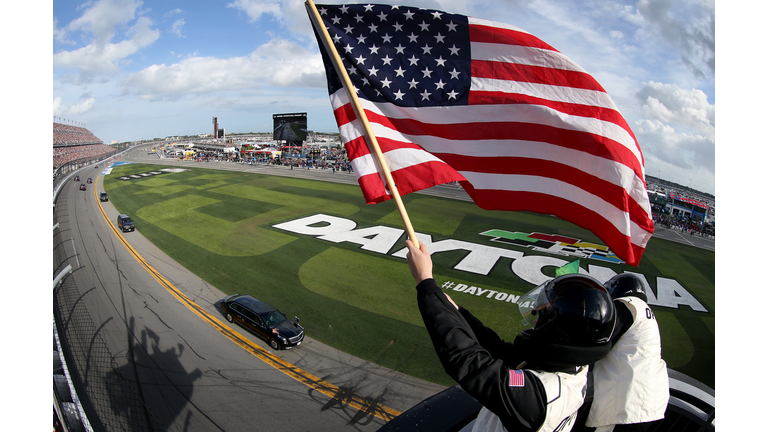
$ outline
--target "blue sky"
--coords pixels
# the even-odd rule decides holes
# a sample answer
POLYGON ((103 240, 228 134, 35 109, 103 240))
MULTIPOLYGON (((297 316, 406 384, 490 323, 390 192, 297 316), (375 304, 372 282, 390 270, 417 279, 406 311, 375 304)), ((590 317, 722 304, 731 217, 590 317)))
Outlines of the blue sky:
MULTIPOLYGON (((81 123, 106 142, 211 132, 213 115, 228 133, 270 131, 274 113, 307 112, 309 129, 324 132, 338 132, 333 119, 320 56, 302 0, 146 1, 130 0, 54 1, 52 10, 53 80, 53 115, 81 123)), ((646 162, 646 173, 712 193, 715 189, 715 1, 684 0, 593 1, 536 0, 413 0, 403 4, 481 17, 512 24, 537 36, 577 62, 603 85, 628 121, 640 143, 646 162)))

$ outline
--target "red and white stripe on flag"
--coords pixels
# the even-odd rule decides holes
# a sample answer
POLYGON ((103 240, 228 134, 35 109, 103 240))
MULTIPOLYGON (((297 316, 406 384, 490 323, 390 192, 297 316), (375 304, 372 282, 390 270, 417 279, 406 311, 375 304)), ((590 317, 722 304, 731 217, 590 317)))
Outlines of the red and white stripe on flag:
MULTIPOLYGON (((529 33, 506 24, 430 10, 384 5, 317 5, 348 72, 401 195, 458 180, 479 207, 490 210, 529 211, 554 215, 592 231, 627 264, 637 265, 654 229, 645 181, 644 159, 634 134, 607 93, 594 78, 567 57, 529 33)), ((340 133, 367 203, 375 203, 390 199, 385 180, 364 136, 364 128, 354 112, 346 89, 332 85, 339 80, 325 55, 330 98, 340 133)))
POLYGON ((523 370, 509 370, 509 387, 523 387, 525 383, 525 376, 523 370))

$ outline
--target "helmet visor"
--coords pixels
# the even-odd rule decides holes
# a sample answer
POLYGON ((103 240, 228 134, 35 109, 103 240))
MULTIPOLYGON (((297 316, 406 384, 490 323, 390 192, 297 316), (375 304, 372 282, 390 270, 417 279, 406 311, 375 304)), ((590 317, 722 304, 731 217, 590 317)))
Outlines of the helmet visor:
POLYGON ((543 310, 547 308, 549 304, 546 288, 550 282, 548 281, 538 286, 526 294, 520 297, 517 303, 522 317, 522 324, 531 328, 535 328, 538 321, 541 318, 543 310))

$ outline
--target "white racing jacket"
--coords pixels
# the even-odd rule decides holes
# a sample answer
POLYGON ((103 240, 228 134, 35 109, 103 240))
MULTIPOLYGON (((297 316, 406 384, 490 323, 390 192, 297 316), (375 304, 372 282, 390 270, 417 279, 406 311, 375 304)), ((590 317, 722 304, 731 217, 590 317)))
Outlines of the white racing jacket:
POLYGON ((669 384, 666 364, 661 357, 661 341, 657 322, 653 313, 648 305, 637 297, 623 297, 615 300, 623 302, 632 313, 634 321, 630 327, 615 344, 608 355, 594 365, 594 399, 585 424, 590 427, 598 427, 619 424, 630 424, 648 422, 663 418, 669 398, 669 384))

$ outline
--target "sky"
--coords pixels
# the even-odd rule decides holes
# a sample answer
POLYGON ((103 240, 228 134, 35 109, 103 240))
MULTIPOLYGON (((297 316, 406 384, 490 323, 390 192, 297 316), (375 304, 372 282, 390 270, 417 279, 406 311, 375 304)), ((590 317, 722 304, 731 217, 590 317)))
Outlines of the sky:
MULTIPOLYGON (((337 132, 327 92, 324 69, 303 0, 145 1, 131 0, 53 1, 52 15, 53 118, 81 124, 106 143, 180 135, 211 133, 213 116, 227 133, 270 132, 273 113, 307 112, 309 130, 320 132, 337 132)), ((646 174, 715 194, 715 0, 566 1, 556 0, 411 0, 405 3, 385 1, 377 3, 402 4, 463 14, 511 24, 532 33, 576 62, 604 87, 634 131, 644 155, 646 174)))

